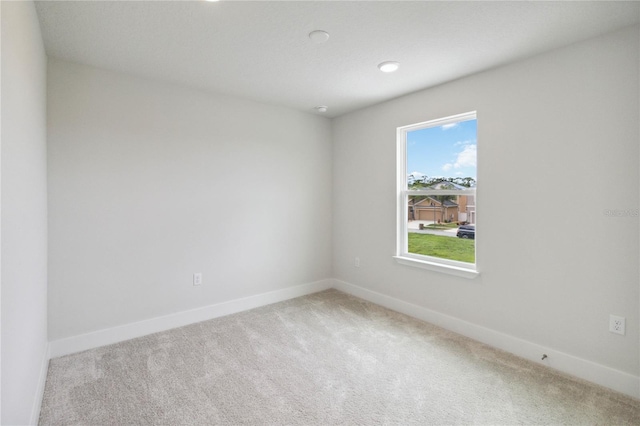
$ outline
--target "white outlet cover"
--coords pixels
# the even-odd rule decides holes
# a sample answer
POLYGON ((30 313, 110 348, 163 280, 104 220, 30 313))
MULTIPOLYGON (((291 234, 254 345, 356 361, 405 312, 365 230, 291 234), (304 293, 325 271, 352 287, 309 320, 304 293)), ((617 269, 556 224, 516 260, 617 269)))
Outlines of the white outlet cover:
POLYGON ((625 326, 626 321, 625 317, 618 316, 614 315, 610 315, 609 331, 617 334, 624 335, 625 333, 625 326))
POLYGON ((193 285, 196 286, 201 285, 202 283, 202 273, 194 273, 193 276, 193 285))

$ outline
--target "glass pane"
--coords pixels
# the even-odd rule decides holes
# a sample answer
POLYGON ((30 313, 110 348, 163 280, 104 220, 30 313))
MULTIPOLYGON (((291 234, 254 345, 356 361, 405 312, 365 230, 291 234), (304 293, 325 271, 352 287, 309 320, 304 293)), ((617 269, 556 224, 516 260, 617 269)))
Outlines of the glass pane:
POLYGON ((476 136, 477 122, 475 119, 434 127, 430 127, 407 132, 407 170, 411 171, 407 178, 407 190, 435 189, 440 190, 448 190, 448 195, 409 195, 407 199, 408 207, 407 227, 408 253, 418 254, 471 263, 475 263, 475 195, 452 195, 450 190, 459 190, 476 187, 476 155, 477 141, 476 136))

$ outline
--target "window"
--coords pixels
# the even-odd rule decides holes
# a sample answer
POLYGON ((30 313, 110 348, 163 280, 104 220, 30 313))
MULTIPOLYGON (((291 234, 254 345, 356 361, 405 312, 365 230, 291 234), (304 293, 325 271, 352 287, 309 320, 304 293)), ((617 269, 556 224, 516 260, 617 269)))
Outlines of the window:
POLYGON ((397 134, 398 154, 398 223, 396 260, 401 263, 472 278, 477 275, 475 242, 477 171, 477 121, 475 112, 471 112, 398 128, 397 134))

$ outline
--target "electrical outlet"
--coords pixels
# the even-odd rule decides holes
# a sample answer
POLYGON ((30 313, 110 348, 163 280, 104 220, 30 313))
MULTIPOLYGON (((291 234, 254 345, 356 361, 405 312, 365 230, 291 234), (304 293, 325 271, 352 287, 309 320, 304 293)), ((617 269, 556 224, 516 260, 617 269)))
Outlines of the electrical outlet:
POLYGON ((610 332, 622 335, 626 334, 625 333, 625 318, 623 317, 618 316, 614 315, 610 315, 609 330, 610 332))
POLYGON ((202 273, 194 273, 193 276, 193 284, 194 286, 198 286, 202 284, 202 273))
POLYGON ((359 268, 360 266, 360 258, 358 257, 356 257, 354 261, 354 266, 359 268))

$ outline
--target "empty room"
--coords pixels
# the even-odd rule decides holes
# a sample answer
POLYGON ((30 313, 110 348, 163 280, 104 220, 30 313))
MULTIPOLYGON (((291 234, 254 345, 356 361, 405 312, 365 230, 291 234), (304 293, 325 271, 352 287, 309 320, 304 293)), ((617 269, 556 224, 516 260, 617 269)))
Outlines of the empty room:
POLYGON ((640 424, 640 2, 565 1, 29 1, 1 1, 1 166, 0 421, 2 425, 370 425, 640 424))

